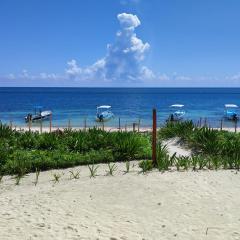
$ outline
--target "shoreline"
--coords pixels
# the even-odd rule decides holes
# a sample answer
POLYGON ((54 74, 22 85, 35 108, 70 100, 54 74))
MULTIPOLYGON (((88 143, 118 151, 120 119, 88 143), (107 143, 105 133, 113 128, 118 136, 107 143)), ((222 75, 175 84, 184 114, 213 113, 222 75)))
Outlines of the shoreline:
MULTIPOLYGON (((102 130, 115 132, 118 131, 128 131, 126 132, 133 131, 143 133, 148 132, 152 132, 152 127, 148 126, 144 127, 135 127, 135 131, 133 128, 133 126, 125 128, 126 127, 124 127, 120 129, 117 127, 104 127, 100 126, 86 127, 54 127, 54 125, 51 129, 51 133, 52 132, 59 130, 63 131, 64 130, 69 129, 77 131, 80 130, 87 130, 92 129, 95 127, 98 129, 102 129, 102 130)), ((10 127, 18 131, 25 131, 23 132, 29 131, 36 132, 49 133, 50 131, 50 127, 42 127, 42 130, 40 126, 36 127, 36 126, 30 128, 26 126, 15 126, 7 125, 10 127)), ((222 131, 224 131, 235 132, 235 128, 234 127, 224 128, 223 126, 222 131)), ((240 127, 236 129, 236 134, 240 132, 240 127)), ((219 127, 220 128, 215 128, 213 127, 212 129, 219 130, 220 132, 221 128, 219 127)), ((160 127, 156 128, 158 129, 162 128, 160 127)))

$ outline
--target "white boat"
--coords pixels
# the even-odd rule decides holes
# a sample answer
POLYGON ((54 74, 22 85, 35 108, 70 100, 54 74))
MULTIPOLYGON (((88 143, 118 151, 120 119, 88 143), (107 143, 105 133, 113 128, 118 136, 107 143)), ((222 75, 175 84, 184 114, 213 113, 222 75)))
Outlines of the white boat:
POLYGON ((234 121, 238 120, 238 116, 239 118, 237 110, 239 108, 238 105, 234 104, 225 104, 224 107, 225 107, 224 112, 224 116, 227 120, 231 120, 234 121))
POLYGON ((174 104, 170 106, 172 112, 169 117, 168 121, 178 121, 182 120, 186 112, 185 111, 183 108, 184 108, 184 105, 182 104, 174 104))
POLYGON ((41 120, 45 120, 49 119, 52 114, 52 111, 48 110, 42 111, 42 107, 41 106, 37 106, 36 105, 34 114, 30 113, 25 117, 25 121, 27 122, 31 121, 32 122, 40 121, 41 120))
POLYGON ((99 106, 97 107, 96 120, 98 122, 103 122, 108 121, 114 117, 114 115, 111 110, 111 106, 107 105, 101 105, 103 106, 99 106))

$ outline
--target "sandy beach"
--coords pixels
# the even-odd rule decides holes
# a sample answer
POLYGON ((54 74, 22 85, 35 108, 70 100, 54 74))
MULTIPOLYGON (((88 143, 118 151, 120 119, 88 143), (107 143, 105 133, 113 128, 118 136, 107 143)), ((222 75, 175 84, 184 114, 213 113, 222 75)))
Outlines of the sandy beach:
MULTIPOLYGON (((18 131, 29 131, 29 130, 33 132, 42 132, 42 133, 46 132, 50 132, 50 128, 48 127, 42 127, 42 128, 34 126, 29 129, 29 127, 25 126, 12 126, 12 129, 16 129, 18 131)), ((146 132, 150 132, 152 131, 152 127, 148 126, 141 126, 140 128, 136 127, 135 130, 137 133, 138 131, 143 133, 146 132)), ((119 131, 119 128, 115 127, 106 127, 105 125, 104 129, 102 126, 96 126, 97 128, 102 129, 106 131, 114 132, 119 131)), ((57 127, 55 126, 51 128, 52 133, 54 131, 60 130, 63 131, 64 129, 68 129, 68 128, 69 127, 57 127)), ((123 127, 121 127, 120 131, 129 131, 127 132, 133 131, 133 127, 129 126, 127 128, 123 127)), ((230 128, 222 128, 223 131, 235 132, 235 128, 231 127, 233 128, 228 127, 230 128)), ((83 127, 71 127, 69 129, 76 130, 87 130, 83 127)), ((212 128, 220 131, 222 129, 218 128, 212 128)), ((239 128, 238 129, 237 127, 236 132, 239 132, 239 128)), ((11 127, 10 124, 9 126, 11 127)), ((93 128, 92 126, 91 128, 93 128)), ((159 126, 158 128, 160 128, 159 126)), ((88 127, 87 129, 89 129, 88 127)))
POLYGON ((223 240, 240 239, 240 194, 240 174, 235 171, 220 171, 178 172, 174 171, 162 173, 154 171, 144 175, 139 173, 137 162, 132 162, 130 172, 124 175, 125 163, 118 163, 114 176, 107 176, 106 172, 108 168, 106 164, 99 165, 97 178, 90 178, 88 167, 84 166, 71 169, 47 171, 40 173, 38 185, 34 186, 35 174, 29 174, 16 187, 15 180, 8 176, 4 177, 0 189, 0 234, 2 240, 53 239, 156 239, 219 239, 223 240), (80 171, 80 178, 70 180, 70 170, 80 171), (53 183, 53 173, 61 173, 60 183, 53 183))

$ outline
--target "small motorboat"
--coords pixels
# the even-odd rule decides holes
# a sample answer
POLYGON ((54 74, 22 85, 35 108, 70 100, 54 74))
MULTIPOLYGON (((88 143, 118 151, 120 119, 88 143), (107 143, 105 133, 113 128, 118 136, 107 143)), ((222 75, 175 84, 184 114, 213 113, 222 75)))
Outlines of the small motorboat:
POLYGON ((237 121, 239 117, 237 112, 238 106, 234 104, 225 104, 224 115, 224 116, 227 120, 236 121, 237 121))
POLYGON ((30 113, 25 116, 25 122, 35 122, 37 121, 48 120, 52 114, 52 111, 48 110, 42 111, 42 107, 40 106, 36 106, 35 109, 34 114, 30 113))
POLYGON ((183 108, 184 108, 184 105, 180 104, 174 104, 169 107, 172 109, 172 113, 169 116, 168 121, 178 121, 182 120, 186 112, 185 111, 183 108))
POLYGON ((99 106, 97 107, 96 120, 98 122, 104 122, 108 121, 114 117, 114 115, 111 110, 111 106, 107 105, 101 105, 103 106, 99 106))

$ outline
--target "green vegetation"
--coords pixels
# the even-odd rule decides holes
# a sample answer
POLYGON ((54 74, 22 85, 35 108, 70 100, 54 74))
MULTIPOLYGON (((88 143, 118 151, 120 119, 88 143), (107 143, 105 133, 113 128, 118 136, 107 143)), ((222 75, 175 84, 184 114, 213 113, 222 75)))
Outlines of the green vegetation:
POLYGON ((53 176, 53 180, 52 180, 55 184, 58 183, 59 183, 61 176, 61 174, 59 173, 54 173, 53 176))
POLYGON ((151 146, 150 137, 142 135, 138 133, 128 132, 109 132, 98 129, 90 129, 87 131, 76 131, 67 129, 63 131, 57 131, 52 133, 22 132, 16 131, 5 125, 0 124, 0 171, 2 175, 9 174, 21 175, 31 172, 35 172, 37 168, 40 171, 62 168, 73 167, 79 165, 85 165, 102 163, 106 163, 120 161, 128 161, 142 159, 149 159, 151 156, 151 146))
MULTIPOLYGON (((151 160, 151 139, 150 135, 144 135, 134 132, 109 132, 98 129, 90 129, 87 131, 76 131, 69 129, 62 131, 59 130, 53 133, 21 132, 12 130, 7 126, 0 124, 0 181, 4 175, 9 174, 15 175, 16 183, 18 185, 20 181, 28 172, 36 172, 36 179, 34 184, 37 185, 40 172, 45 170, 72 167, 79 165, 88 165, 91 177, 97 176, 97 166, 94 164, 104 163, 108 163, 108 174, 113 175, 116 170, 115 161, 124 161, 126 164, 126 173, 130 171, 130 160, 142 160, 139 164, 142 173, 152 170, 155 167, 160 171, 167 171, 173 169, 181 171, 190 169, 194 171, 198 170, 207 169, 217 170, 218 169, 240 169, 240 134, 224 131, 220 131, 206 127, 198 128, 190 121, 184 122, 168 123, 158 131, 157 159, 156 166, 154 166, 151 160), (193 154, 191 157, 181 156, 176 156, 176 153, 170 156, 167 147, 162 144, 163 139, 173 138, 177 137, 180 143, 192 150, 193 154)), ((70 179, 79 179, 79 172, 71 172, 70 179)), ((56 175, 53 181, 58 182, 60 177, 56 175)))
POLYGON ((0 174, 0 184, 2 182, 3 176, 4 175, 0 174))
POLYGON ((40 173, 40 170, 36 168, 35 175, 36 173, 36 175, 34 183, 35 187, 37 185, 40 173))
POLYGON ((125 166, 126 166, 126 170, 124 171, 125 175, 127 173, 129 173, 130 169, 130 162, 128 161, 126 161, 125 166))
POLYGON ((108 163, 108 170, 107 174, 111 176, 113 176, 113 173, 117 170, 117 166, 114 164, 108 163))
POLYGON ((208 128, 209 127, 196 128, 191 121, 184 121, 186 122, 167 123, 164 127, 159 130, 158 135, 159 139, 166 139, 176 137, 178 137, 180 142, 184 144, 190 148, 194 153, 192 157, 174 157, 173 162, 169 165, 173 165, 177 167, 177 171, 181 169, 186 170, 191 167, 194 170, 207 168, 208 169, 214 169, 216 170, 221 168, 228 169, 240 169, 240 134, 226 131, 220 131, 216 129, 208 128))
POLYGON ((80 171, 75 171, 77 172, 71 171, 69 171, 71 175, 70 176, 70 180, 73 179, 79 179, 80 175, 80 171))
POLYGON ((143 160, 139 162, 139 166, 142 170, 139 172, 144 174, 148 171, 151 171, 153 168, 154 167, 153 164, 152 160, 143 160))
POLYGON ((90 178, 95 178, 97 176, 97 172, 98 166, 96 166, 93 164, 90 166, 89 164, 88 166, 90 173, 90 178))

